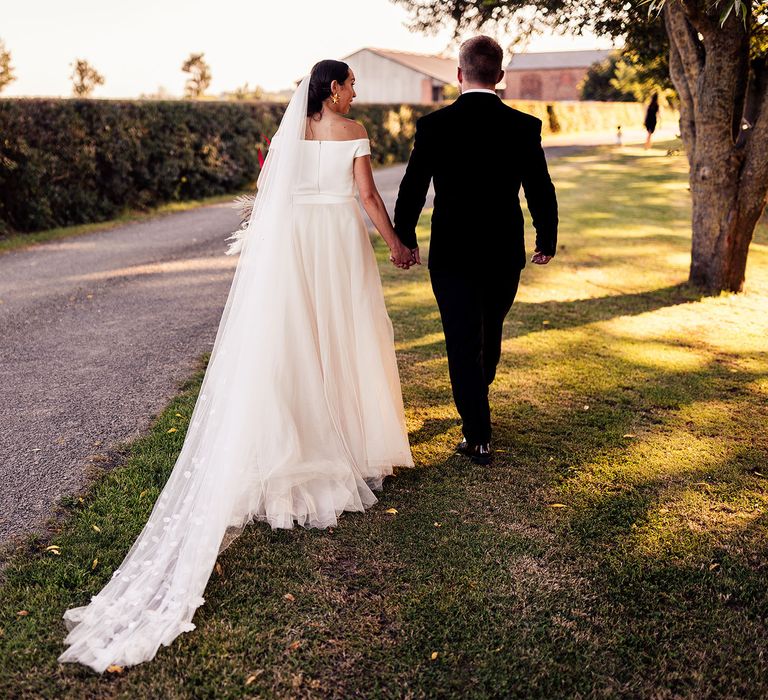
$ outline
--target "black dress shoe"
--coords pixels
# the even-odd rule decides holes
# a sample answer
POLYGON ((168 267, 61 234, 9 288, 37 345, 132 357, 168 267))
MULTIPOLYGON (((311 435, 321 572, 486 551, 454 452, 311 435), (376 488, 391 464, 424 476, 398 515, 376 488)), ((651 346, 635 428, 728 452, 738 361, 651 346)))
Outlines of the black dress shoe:
POLYGON ((486 443, 472 444, 468 443, 465 438, 456 446, 456 452, 464 455, 470 458, 470 460, 477 464, 484 465, 490 464, 491 458, 490 443, 486 443))

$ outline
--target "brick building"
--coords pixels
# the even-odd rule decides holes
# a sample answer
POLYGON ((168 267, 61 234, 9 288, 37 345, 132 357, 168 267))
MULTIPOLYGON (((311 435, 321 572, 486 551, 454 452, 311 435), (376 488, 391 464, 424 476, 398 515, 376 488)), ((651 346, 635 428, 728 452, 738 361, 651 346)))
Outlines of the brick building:
POLYGON ((543 100, 580 100, 578 86, 592 64, 605 60, 613 52, 610 50, 580 50, 576 51, 529 53, 515 54, 506 68, 504 99, 543 100))

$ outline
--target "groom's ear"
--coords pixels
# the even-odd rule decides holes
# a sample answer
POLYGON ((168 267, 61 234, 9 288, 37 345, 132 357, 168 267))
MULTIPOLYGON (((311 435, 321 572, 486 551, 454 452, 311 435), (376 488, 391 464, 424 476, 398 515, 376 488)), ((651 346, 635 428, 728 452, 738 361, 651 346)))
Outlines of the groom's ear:
POLYGON ((457 79, 459 83, 462 83, 463 81, 463 75, 461 67, 458 67, 457 70, 457 79))

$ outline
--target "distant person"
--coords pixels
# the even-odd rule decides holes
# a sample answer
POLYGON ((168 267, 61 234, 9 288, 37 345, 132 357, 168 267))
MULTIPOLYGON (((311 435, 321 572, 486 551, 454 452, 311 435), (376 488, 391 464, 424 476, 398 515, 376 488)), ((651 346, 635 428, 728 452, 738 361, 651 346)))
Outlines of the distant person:
POLYGON ((621 146, 623 145, 622 126, 620 125, 617 126, 616 137, 616 142, 615 140, 616 145, 621 146))
POLYGON ((656 129, 659 110, 658 93, 653 93, 645 115, 644 125, 647 131, 647 137, 644 148, 649 149, 651 145, 652 137, 656 129))
POLYGON ((476 36, 461 44, 457 76, 462 94, 452 103, 417 120, 413 150, 400 186, 394 214, 395 233, 420 261, 415 229, 432 180, 435 192, 428 266, 432 287, 439 309, 444 331, 449 372, 455 404, 462 420, 463 438, 455 450, 481 465, 491 462, 491 422, 488 394, 500 358, 503 322, 515 298, 522 268, 526 265, 523 216, 517 195, 522 185, 536 233, 535 250, 531 260, 535 265, 546 265, 556 253, 558 207, 541 142, 542 120, 505 105, 494 90, 504 77, 502 48, 489 36, 476 36), (471 144, 457 164, 452 147, 458 133, 466 136, 471 144))

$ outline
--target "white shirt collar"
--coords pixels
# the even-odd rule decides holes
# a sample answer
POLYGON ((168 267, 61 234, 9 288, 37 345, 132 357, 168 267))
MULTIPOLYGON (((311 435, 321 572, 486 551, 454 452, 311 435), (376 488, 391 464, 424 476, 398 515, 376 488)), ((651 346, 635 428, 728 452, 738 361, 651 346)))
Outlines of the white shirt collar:
POLYGON ((474 92, 483 92, 496 95, 497 94, 495 90, 488 89, 482 88, 475 88, 471 89, 465 90, 461 92, 462 95, 467 94, 474 92))

